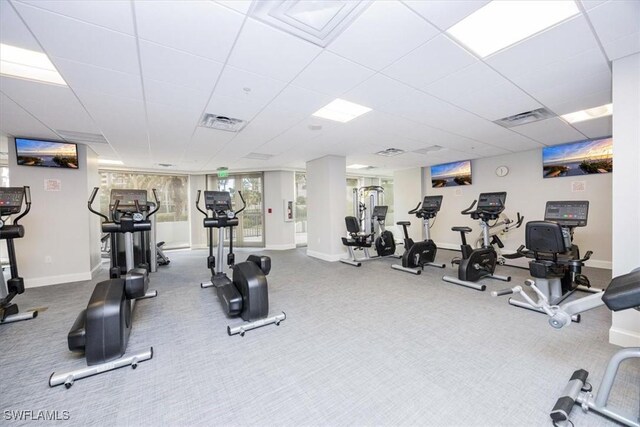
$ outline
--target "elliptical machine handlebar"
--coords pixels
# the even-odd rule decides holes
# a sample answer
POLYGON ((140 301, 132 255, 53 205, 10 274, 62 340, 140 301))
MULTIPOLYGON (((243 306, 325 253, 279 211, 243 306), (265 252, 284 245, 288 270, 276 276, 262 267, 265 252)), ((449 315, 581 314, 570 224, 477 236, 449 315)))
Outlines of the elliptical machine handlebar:
POLYGON ((92 205, 97 194, 99 190, 99 187, 94 187, 90 196, 88 203, 88 207, 89 211, 102 218, 103 218, 105 222, 109 222, 109 218, 105 215, 97 211, 92 208, 92 205))
POLYGON ((31 206, 30 187, 28 186, 24 186, 24 193, 25 199, 24 197, 26 207, 24 211, 15 218, 13 222, 14 225, 19 225, 19 220, 28 214, 30 210, 31 206))
POLYGON ((238 214, 245 210, 246 206, 246 203, 241 191, 239 190, 238 189, 238 193, 242 201, 243 205, 243 207, 239 210, 235 212, 234 213, 234 218, 236 218, 238 214))
MULTIPOLYGON (((153 188, 152 191, 155 201, 155 209, 148 213, 147 218, 148 218, 155 214, 160 208, 160 202, 158 197, 157 192, 155 188, 153 188)), ((137 205, 137 200, 136 202, 136 207, 137 205)))
POLYGON ((208 218, 208 213, 200 208, 199 203, 201 195, 201 190, 198 190, 197 192, 196 205, 197 210, 201 212, 205 217, 206 218, 208 218))

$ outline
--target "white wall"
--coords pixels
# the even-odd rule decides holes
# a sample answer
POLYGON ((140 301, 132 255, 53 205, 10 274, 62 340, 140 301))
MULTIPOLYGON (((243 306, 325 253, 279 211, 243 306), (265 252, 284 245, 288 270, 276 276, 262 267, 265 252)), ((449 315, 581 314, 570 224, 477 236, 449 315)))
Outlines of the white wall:
MULTIPOLYGON (((407 212, 415 207, 418 203, 422 201, 423 187, 422 173, 421 168, 414 168, 394 172, 393 178, 394 200, 394 222, 410 220, 412 225, 408 228, 409 236, 415 241, 423 240, 423 229, 422 220, 413 215, 409 215, 407 212)), ((394 239, 399 240, 403 239, 403 232, 402 227, 393 225, 394 239)), ((398 249, 396 253, 402 253, 402 249, 398 249)), ((388 224, 387 229, 391 229, 391 224, 388 224)))
POLYGON ((264 191, 265 245, 266 249, 278 250, 289 249, 293 249, 296 247, 295 236, 295 222, 293 221, 285 222, 284 201, 286 200, 295 202, 294 196, 295 174, 293 171, 266 171, 264 174, 264 191))
MULTIPOLYGON (((92 272, 96 270, 100 267, 102 259, 101 258, 101 219, 96 215, 90 214, 88 216, 89 238, 90 266, 92 272)), ((91 149, 87 147, 87 188, 90 192, 84 197, 87 198, 93 188, 100 186, 100 176, 98 170, 98 155, 91 149)))
POLYGON ((342 156, 326 156, 321 158, 310 161, 306 163, 307 185, 307 202, 308 228, 307 255, 330 261, 337 261, 344 256, 345 250, 340 238, 346 235, 344 219, 346 208, 345 190, 346 186, 346 158, 342 156))
MULTIPOLYGON (((207 236, 205 228, 203 226, 203 220, 204 216, 196 209, 197 190, 206 191, 206 175, 189 175, 189 210, 190 238, 190 245, 192 249, 205 248, 207 247, 207 236)), ((204 194, 201 194, 200 207, 205 211, 204 202, 204 194)))
POLYGON ((448 187, 435 189, 431 185, 430 168, 424 168, 424 186, 427 195, 444 195, 442 208, 431 231, 431 236, 439 246, 458 249, 460 244, 460 234, 450 230, 452 226, 470 226, 473 230, 468 239, 472 245, 480 231, 478 223, 460 212, 469 206, 481 192, 507 191, 505 215, 515 221, 517 211, 526 218, 523 226, 510 232, 508 238, 503 240, 506 250, 515 251, 524 241, 525 225, 527 221, 543 219, 546 202, 550 200, 586 200, 590 201, 588 223, 586 227, 576 229, 574 240, 584 254, 588 249, 593 251, 592 260, 586 265, 603 268, 611 268, 612 214, 611 204, 612 196, 612 174, 592 175, 574 177, 542 178, 542 158, 541 149, 475 160, 472 161, 473 184, 469 186, 448 187), (572 192, 572 183, 576 181, 584 181, 587 188, 582 192, 572 192), (506 177, 497 177, 494 170, 499 166, 507 166, 510 170, 506 177))
MULTIPOLYGON (((613 253, 614 257, 613 270, 614 276, 624 274, 640 266, 640 252, 639 248, 640 236, 640 120, 640 53, 613 61, 613 102, 614 108, 613 127, 614 149, 613 200, 613 253)), ((633 310, 628 310, 613 314, 613 322, 610 332, 610 341, 615 344, 626 346, 640 346, 640 312, 633 310)))
POLYGON ((98 178, 92 175, 97 173, 95 154, 84 145, 78 144, 79 170, 37 167, 17 166, 15 146, 11 140, 9 146, 9 160, 11 186, 22 186, 27 185, 31 187, 32 208, 30 212, 21 222, 25 227, 25 237, 16 241, 17 260, 20 274, 25 280, 25 286, 31 287, 91 279, 92 261, 96 259, 95 251, 100 247, 94 244, 97 235, 91 228, 96 225, 92 214, 87 210, 87 201, 93 184, 98 178), (45 191, 44 186, 45 179, 56 179, 61 181, 61 191, 45 191))

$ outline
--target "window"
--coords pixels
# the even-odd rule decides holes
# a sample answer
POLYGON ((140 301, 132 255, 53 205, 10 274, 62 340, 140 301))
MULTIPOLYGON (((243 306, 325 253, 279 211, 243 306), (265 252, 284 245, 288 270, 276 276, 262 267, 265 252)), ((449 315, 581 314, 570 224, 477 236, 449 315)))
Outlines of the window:
POLYGON ((10 168, 2 166, 4 167, 0 167, 0 186, 3 187, 8 187, 9 185, 9 169, 10 168))
POLYGON ((307 243, 307 229, 306 182, 306 172, 295 172, 295 188, 294 192, 295 202, 295 220, 296 244, 303 245, 307 243))
POLYGON ((101 178, 100 195, 100 208, 102 212, 107 212, 110 199, 110 192, 112 188, 133 189, 147 189, 149 201, 154 201, 151 189, 156 189, 160 203, 160 209, 156 214, 156 241, 165 241, 165 248, 189 247, 190 231, 188 219, 188 176, 147 174, 131 172, 111 171, 100 171, 101 178))
MULTIPOLYGON (((238 210, 242 207, 242 203, 237 190, 241 191, 246 203, 246 208, 239 216, 239 225, 234 228, 234 245, 248 247, 264 247, 264 229, 263 188, 263 178, 262 173, 252 173, 250 174, 236 174, 223 178, 211 175, 207 177, 207 189, 218 191, 229 191, 232 197, 232 201, 234 209, 238 210)), ((228 228, 225 232, 225 241, 229 238, 228 228)))

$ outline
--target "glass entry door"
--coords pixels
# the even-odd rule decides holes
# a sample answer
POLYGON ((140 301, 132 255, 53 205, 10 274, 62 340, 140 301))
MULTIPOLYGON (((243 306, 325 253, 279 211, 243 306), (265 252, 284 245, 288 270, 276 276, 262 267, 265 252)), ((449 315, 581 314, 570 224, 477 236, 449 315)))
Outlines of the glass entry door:
MULTIPOLYGON (((250 174, 237 174, 222 178, 215 176, 208 176, 207 185, 207 190, 224 191, 229 191, 231 194, 233 206, 235 210, 239 210, 243 205, 237 190, 241 191, 246 203, 246 208, 239 216, 239 225, 234 228, 234 245, 242 247, 264 247, 264 219, 263 196, 263 178, 262 173, 252 173, 250 174)), ((228 228, 225 232, 225 242, 228 242, 229 236, 228 228)), ((217 244, 217 233, 214 233, 214 244, 217 244)))

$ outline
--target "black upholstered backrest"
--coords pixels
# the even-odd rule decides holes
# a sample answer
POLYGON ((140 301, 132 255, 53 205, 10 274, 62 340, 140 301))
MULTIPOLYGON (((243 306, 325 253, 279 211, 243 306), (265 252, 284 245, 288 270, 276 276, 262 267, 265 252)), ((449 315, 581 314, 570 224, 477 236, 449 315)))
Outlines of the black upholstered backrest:
POLYGON ((640 307, 640 267, 631 272, 613 279, 602 296, 603 301, 611 311, 619 311, 636 307, 640 307))
POLYGON ((351 216, 347 216, 346 218, 345 216, 345 220, 347 231, 350 233, 357 233, 361 232, 359 223, 356 217, 351 216))
POLYGON ((553 254, 565 253, 567 250, 563 236, 561 227, 558 223, 549 221, 529 221, 526 225, 525 245, 529 251, 553 254))

